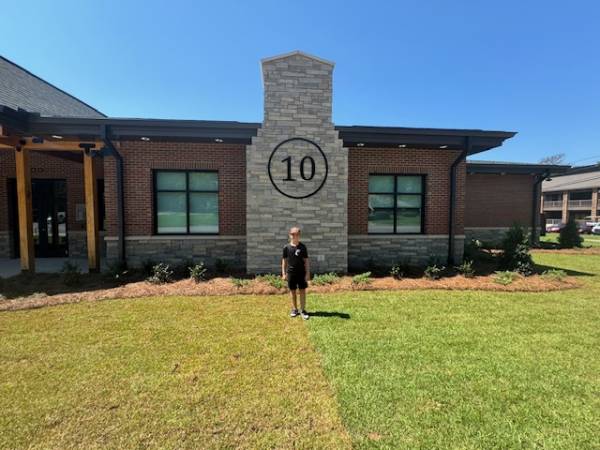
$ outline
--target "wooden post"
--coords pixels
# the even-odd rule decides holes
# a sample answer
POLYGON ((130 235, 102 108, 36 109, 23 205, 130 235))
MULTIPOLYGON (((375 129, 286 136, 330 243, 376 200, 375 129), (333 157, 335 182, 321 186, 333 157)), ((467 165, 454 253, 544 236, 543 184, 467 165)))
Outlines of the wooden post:
POLYGON ((89 272, 98 272, 100 269, 99 246, 99 227, 97 211, 97 195, 94 161, 89 149, 84 152, 84 181, 86 221, 87 247, 89 272))
POLYGON ((595 189, 592 192, 592 201, 591 216, 591 220, 595 222, 598 218, 598 210, 600 207, 599 198, 600 196, 597 188, 593 188, 595 189))
POLYGON ((569 192, 565 190, 562 194, 562 209, 561 222, 566 224, 569 219, 569 192))
POLYGON ((32 208, 32 199, 31 176, 29 161, 29 150, 19 145, 15 150, 16 176, 18 207, 19 238, 20 252, 20 263, 22 272, 35 273, 35 261, 33 237, 32 208))

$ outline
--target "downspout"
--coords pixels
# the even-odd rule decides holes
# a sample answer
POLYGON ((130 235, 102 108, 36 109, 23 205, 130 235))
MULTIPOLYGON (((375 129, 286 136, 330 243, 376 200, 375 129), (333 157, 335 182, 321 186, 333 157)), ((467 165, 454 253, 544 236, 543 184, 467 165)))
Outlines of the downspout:
POLYGON ((454 220, 456 201, 456 174, 458 165, 465 160, 471 149, 471 143, 470 138, 468 135, 465 139, 465 145, 463 150, 451 165, 450 172, 450 191, 448 237, 448 253, 447 262, 449 266, 454 264, 455 237, 454 230, 454 220))
POLYGON ((110 138, 110 131, 107 125, 102 125, 101 130, 101 137, 105 145, 105 146, 102 150, 102 155, 111 156, 115 158, 117 198, 117 217, 118 239, 118 256, 120 264, 126 264, 125 239, 125 225, 124 202, 123 171, 123 158, 114 145, 110 138))
POLYGON ((537 176, 535 181, 533 185, 533 199, 532 218, 531 227, 530 242, 531 246, 537 245, 539 243, 536 237, 536 233, 538 225, 537 220, 540 214, 539 210, 540 208, 540 196, 539 187, 544 180, 548 178, 550 174, 548 170, 540 176, 537 176))

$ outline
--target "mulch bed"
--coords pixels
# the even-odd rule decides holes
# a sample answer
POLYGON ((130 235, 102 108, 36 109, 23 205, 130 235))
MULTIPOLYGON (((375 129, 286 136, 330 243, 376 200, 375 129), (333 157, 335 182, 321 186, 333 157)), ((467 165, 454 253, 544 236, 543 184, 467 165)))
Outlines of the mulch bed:
MULTIPOLYGON (((104 288, 97 286, 88 290, 81 289, 76 292, 53 293, 49 295, 42 293, 37 293, 9 299, 0 297, 0 311, 31 309, 55 305, 120 298, 134 298, 156 296, 210 296, 233 295, 270 295, 287 293, 285 289, 278 289, 261 280, 251 279, 246 285, 238 287, 234 285, 229 277, 216 277, 204 282, 196 283, 190 279, 186 279, 166 284, 158 285, 142 281, 104 288)), ((340 277, 335 284, 318 286, 309 285, 309 293, 327 293, 362 290, 422 290, 426 289, 499 291, 508 292, 542 292, 575 288, 581 285, 574 277, 569 276, 559 281, 546 279, 536 275, 528 277, 520 277, 508 285, 495 284, 493 275, 481 276, 470 278, 457 275, 433 281, 425 278, 406 278, 399 280, 389 277, 373 278, 371 283, 362 285, 354 285, 350 276, 340 277)))

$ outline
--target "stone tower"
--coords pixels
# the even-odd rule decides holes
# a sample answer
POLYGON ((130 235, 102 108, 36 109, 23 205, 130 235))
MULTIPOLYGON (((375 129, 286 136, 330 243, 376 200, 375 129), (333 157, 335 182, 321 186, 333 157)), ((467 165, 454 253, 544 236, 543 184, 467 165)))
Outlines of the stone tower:
POLYGON ((347 271, 347 187, 348 167, 347 150, 339 138, 332 121, 332 75, 334 63, 297 51, 291 53, 262 60, 262 71, 264 87, 264 118, 262 127, 246 150, 247 175, 247 211, 246 215, 247 249, 247 272, 252 273, 279 272, 282 249, 288 238, 287 234, 289 227, 297 225, 302 229, 302 241, 307 244, 313 272, 347 271))

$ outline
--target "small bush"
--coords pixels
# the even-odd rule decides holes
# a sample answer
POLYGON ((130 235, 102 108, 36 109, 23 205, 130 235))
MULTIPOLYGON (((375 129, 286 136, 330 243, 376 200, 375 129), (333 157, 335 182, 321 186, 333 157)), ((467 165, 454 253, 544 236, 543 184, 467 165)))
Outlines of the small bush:
POLYGON ((167 283, 172 281, 173 272, 168 264, 160 263, 152 267, 152 275, 146 280, 149 282, 155 284, 162 284, 167 283))
POLYGON ((509 271, 496 271, 495 273, 494 282, 503 285, 508 285, 512 283, 519 275, 517 272, 509 271))
POLYGON ((270 285, 275 288, 280 289, 284 288, 286 286, 286 282, 281 276, 274 274, 263 274, 265 275, 260 275, 255 278, 258 280, 264 282, 270 285))
POLYGON ((559 234, 558 241, 560 248, 567 248, 582 247, 583 240, 578 231, 577 225, 573 219, 569 219, 566 225, 561 229, 559 234))
POLYGON ((198 283, 205 280, 206 278, 206 274, 207 270, 202 261, 201 263, 192 265, 188 267, 189 273, 191 279, 198 283))
POLYGON ((82 274, 80 268, 76 265, 68 261, 63 264, 63 266, 61 270, 62 278, 63 283, 68 286, 75 286, 81 283, 82 274))
POLYGON ((534 266, 529 250, 530 248, 528 238, 523 228, 519 225, 515 224, 507 231, 501 246, 502 251, 500 255, 500 268, 506 271, 516 271, 522 275, 527 276, 532 274, 534 266))
POLYGON ((232 276, 231 281, 232 283, 235 287, 240 288, 247 286, 250 282, 251 281, 247 279, 237 278, 233 278, 232 276))
POLYGON ((425 268, 424 273, 425 277, 431 280, 437 280, 441 278, 442 274, 445 269, 445 267, 434 263, 429 265, 425 268))
POLYGON ((124 262, 120 261, 115 261, 108 264, 106 274, 109 278, 113 279, 118 280, 122 278, 128 274, 127 266, 124 262))
POLYGON ((473 267, 473 261, 471 260, 467 260, 465 259, 461 264, 455 267, 456 270, 462 275, 466 278, 473 278, 475 275, 475 271, 473 267))
POLYGON ((563 281, 565 277, 566 279, 567 274, 564 270, 556 269, 551 269, 542 273, 541 277, 548 280, 555 281, 563 281))
POLYGON ((328 272, 330 273, 326 273, 315 275, 312 280, 312 284, 317 286, 322 285, 329 285, 338 282, 339 278, 337 274, 333 272, 328 272))
POLYGON ((372 281, 371 274, 373 274, 370 271, 359 274, 358 274, 352 277, 352 284, 357 285, 366 285, 371 283, 372 281))
POLYGON ((217 258, 215 262, 215 269, 217 272, 222 274, 227 272, 230 266, 229 262, 226 260, 219 258, 217 258))
POLYGON ((402 279, 403 278, 408 274, 410 270, 410 265, 409 267, 408 263, 403 262, 401 263, 396 263, 391 267, 389 275, 398 280, 402 279))

